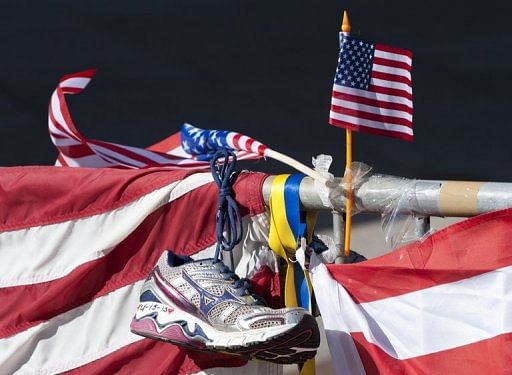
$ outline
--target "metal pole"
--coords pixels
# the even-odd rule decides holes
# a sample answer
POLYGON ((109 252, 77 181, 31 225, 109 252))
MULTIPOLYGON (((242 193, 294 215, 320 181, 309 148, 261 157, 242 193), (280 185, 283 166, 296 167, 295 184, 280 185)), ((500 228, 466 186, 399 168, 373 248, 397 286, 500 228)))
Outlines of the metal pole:
POLYGON ((415 216, 414 218, 415 222, 415 233, 417 238, 421 238, 427 234, 430 230, 430 218, 429 216, 425 217, 419 217, 415 216))
POLYGON ((344 222, 342 213, 336 211, 332 211, 333 227, 333 237, 335 245, 337 256, 334 262, 335 264, 345 263, 346 260, 344 254, 344 222))
MULTIPOLYGON (((380 213, 387 212, 391 209, 396 208, 400 214, 410 214, 421 217, 436 216, 467 217, 500 209, 512 207, 512 183, 452 181, 415 180, 391 176, 374 174, 354 184, 354 203, 359 212, 380 213)), ((302 206, 308 209, 325 210, 341 212, 345 212, 345 201, 341 184, 341 178, 329 183, 331 207, 324 206, 313 180, 306 176, 302 181, 300 188, 300 197, 302 206)), ((262 192, 267 205, 270 195, 270 187, 273 176, 268 176, 263 185, 262 192)))

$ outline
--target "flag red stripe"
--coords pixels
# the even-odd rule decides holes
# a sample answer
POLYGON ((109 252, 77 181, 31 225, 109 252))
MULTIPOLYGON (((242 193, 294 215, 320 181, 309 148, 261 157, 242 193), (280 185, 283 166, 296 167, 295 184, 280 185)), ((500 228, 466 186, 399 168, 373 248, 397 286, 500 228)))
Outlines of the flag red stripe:
POLYGON ((451 349, 416 357, 401 360, 390 356, 377 346, 368 342, 361 332, 351 333, 366 371, 367 375, 390 374, 472 374, 478 375, 483 374, 495 374, 507 372, 511 369, 512 357, 512 333, 506 333, 489 339, 451 349))
POLYGON ((388 46, 388 45, 379 44, 375 44, 375 48, 376 50, 380 50, 386 52, 403 55, 407 56, 412 59, 413 55, 411 51, 397 47, 388 46))
POLYGON ((9 206, 4 209, 0 210, 0 231, 7 231, 44 225, 91 216, 121 207, 133 201, 150 192, 176 181, 181 180, 194 172, 188 171, 178 171, 171 173, 164 168, 155 168, 148 170, 90 169, 81 169, 79 173, 76 169, 48 167, 44 166, 38 167, 30 166, 24 167, 0 168, 1 175, 0 188, 9 191, 9 206), (26 209, 24 196, 31 196, 30 210, 26 209))
POLYGON ((417 291, 438 285, 461 280, 507 266, 512 265, 512 241, 502 233, 507 233, 512 223, 512 208, 471 218, 434 233, 422 242, 409 244, 390 253, 358 264, 327 266, 334 279, 344 287, 358 303, 369 302, 417 291), (487 255, 492 250, 493 256, 487 255))
POLYGON ((373 64, 381 65, 390 67, 395 68, 403 69, 404 70, 409 71, 411 70, 411 66, 406 63, 402 62, 379 57, 374 57, 373 62, 373 64))
POLYGON ((186 350, 171 344, 155 340, 144 339, 118 349, 111 354, 65 373, 71 374, 146 374, 149 372, 153 374, 178 375, 183 375, 198 372, 204 369, 218 367, 237 367, 242 366, 248 362, 235 357, 220 354, 186 350))
POLYGON ((66 94, 76 94, 81 92, 85 89, 84 88, 74 87, 61 87, 62 92, 66 94))
POLYGON ((331 105, 331 110, 337 113, 345 114, 356 117, 368 120, 377 121, 381 121, 379 122, 401 125, 406 126, 412 129, 412 122, 406 119, 392 116, 388 116, 372 113, 347 108, 334 105, 331 105))
POLYGON ((408 113, 412 115, 413 111, 412 108, 406 105, 398 103, 386 102, 373 99, 370 99, 333 90, 332 97, 343 100, 351 101, 353 102, 376 107, 389 109, 402 111, 408 113))
POLYGON ((147 149, 152 151, 166 153, 175 149, 181 146, 181 136, 180 132, 178 132, 174 134, 157 143, 147 147, 147 149))
POLYGON ((368 127, 360 125, 356 125, 348 122, 342 121, 336 119, 330 118, 328 123, 334 126, 352 130, 355 131, 363 131, 371 134, 391 137, 401 139, 409 142, 413 141, 413 137, 408 134, 400 132, 368 127))
MULTIPOLYGON (((170 249, 179 254, 191 255, 215 243, 216 239, 215 223, 211 218, 215 216, 217 187, 211 183, 198 188, 150 214, 137 228, 108 254, 93 261, 82 264, 65 277, 48 282, 12 287, 0 288, 0 299, 5 302, 0 305, 0 337, 7 337, 47 320, 57 315, 91 301, 112 291, 140 280, 147 276, 163 250, 170 249), (194 211, 194 221, 188 225, 182 226, 190 218, 191 207, 194 211), (170 228, 182 227, 179 232, 170 228)), ((243 216, 249 214, 254 215, 264 211, 261 194, 261 185, 266 176, 262 174, 241 174, 233 187, 243 216)))
POLYGON ((59 150, 65 155, 72 158, 78 158, 86 156, 93 155, 93 153, 89 147, 85 144, 75 144, 77 145, 65 146, 59 146, 59 150))
POLYGON ((265 151, 267 148, 267 146, 266 146, 262 144, 263 145, 258 146, 258 154, 263 155, 264 155, 265 151))
MULTIPOLYGON (((165 167, 142 170, 100 169, 81 169, 80 172, 74 169, 39 166, 18 167, 0 168, 1 179, 0 188, 9 192, 9 205, 0 210, 0 231, 8 231, 57 223, 99 214, 121 207, 153 191, 191 175, 193 171, 175 171, 171 173, 165 167), (32 197, 28 212, 24 205, 26 196, 32 197)), ((262 184, 266 175, 259 173, 251 173, 251 179, 245 173, 239 176, 234 186, 241 195, 237 199, 243 207, 255 207, 251 214, 258 214, 265 211, 265 206, 261 204, 256 208, 256 203, 260 202, 262 184)))
POLYGON ((83 71, 62 76, 59 81, 59 87, 62 82, 63 82, 69 79, 74 78, 88 78, 92 79, 95 75, 97 71, 96 69, 88 69, 83 71))
POLYGON ((413 99, 412 94, 409 93, 403 90, 385 87, 372 85, 369 85, 369 90, 373 92, 395 96, 407 98, 407 99, 411 100, 413 99))
POLYGON ((252 152, 251 149, 252 146, 255 141, 253 140, 255 139, 250 138, 246 141, 245 148, 243 148, 249 152, 252 152))
POLYGON ((240 149, 240 146, 239 141, 242 136, 241 134, 237 133, 233 138, 233 144, 236 149, 240 149))
POLYGON ((409 79, 403 76, 387 73, 376 71, 372 71, 371 76, 373 78, 403 83, 408 85, 412 87, 412 81, 409 79))

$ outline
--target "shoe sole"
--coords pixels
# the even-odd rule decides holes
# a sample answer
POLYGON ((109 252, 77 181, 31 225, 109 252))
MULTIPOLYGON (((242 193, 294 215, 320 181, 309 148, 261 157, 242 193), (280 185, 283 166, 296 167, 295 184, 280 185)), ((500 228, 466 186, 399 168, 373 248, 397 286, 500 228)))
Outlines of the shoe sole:
MULTIPOLYGON (((282 364, 303 363, 307 360, 314 357, 320 342, 320 336, 315 319, 310 314, 305 314, 300 321, 289 329, 273 336, 268 337, 263 341, 248 342, 241 345, 223 345, 219 342, 215 343, 210 340, 202 330, 198 331, 196 322, 194 331, 190 331, 187 319, 167 323, 164 327, 158 325, 156 314, 143 316, 139 319, 134 318, 131 324, 131 331, 138 335, 171 343, 194 350, 229 354, 249 360, 256 359, 282 364)), ((213 327, 209 326, 208 330, 212 331, 213 327)), ((217 331, 221 338, 223 333, 217 331)), ((251 336, 251 331, 246 333, 251 336)), ((219 340, 228 342, 230 340, 219 340)))
POLYGON ((311 315, 305 314, 297 325, 281 334, 273 336, 263 343, 250 343, 245 346, 216 346, 215 349, 225 353, 235 354, 250 359, 257 359, 282 364, 303 363, 315 356, 320 342, 320 336, 315 319, 311 315))

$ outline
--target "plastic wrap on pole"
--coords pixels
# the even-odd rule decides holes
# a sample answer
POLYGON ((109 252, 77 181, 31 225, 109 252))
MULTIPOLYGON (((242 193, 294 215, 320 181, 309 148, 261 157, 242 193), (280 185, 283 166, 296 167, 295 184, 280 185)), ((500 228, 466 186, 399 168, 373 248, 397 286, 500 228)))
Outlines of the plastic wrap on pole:
MULTIPOLYGON (((389 207, 395 207, 398 214, 410 214, 418 216, 441 216, 468 217, 501 209, 512 207, 512 183, 482 182, 454 181, 414 180, 386 175, 372 174, 367 172, 359 175, 354 181, 354 198, 355 208, 357 212, 379 213, 389 212, 389 207)), ((327 182, 330 204, 328 208, 324 205, 313 179, 306 177, 301 181, 300 192, 301 205, 308 209, 345 211, 345 197, 343 181, 340 177, 327 182)), ((269 176, 263 186, 263 195, 267 204, 270 194, 270 186, 274 176, 269 176)))
MULTIPOLYGON (((315 170, 330 181, 334 179, 334 175, 328 172, 333 159, 331 155, 320 154, 316 157, 312 157, 312 163, 315 170)), ((318 192, 323 205, 328 208, 333 208, 329 196, 330 189, 324 184, 317 180, 315 180, 315 187, 318 192)))

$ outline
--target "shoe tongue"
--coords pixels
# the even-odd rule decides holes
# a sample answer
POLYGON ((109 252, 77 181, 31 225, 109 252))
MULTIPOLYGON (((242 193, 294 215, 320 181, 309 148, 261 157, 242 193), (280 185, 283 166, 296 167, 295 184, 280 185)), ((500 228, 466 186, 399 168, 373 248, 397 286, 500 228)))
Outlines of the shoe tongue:
MULTIPOLYGON (((212 258, 203 259, 195 260, 192 263, 205 265, 210 266, 214 266, 220 271, 224 269, 224 271, 229 271, 229 268, 221 261, 217 261, 212 258)), ((250 294, 238 297, 244 298, 248 304, 253 305, 267 306, 266 302, 262 297, 258 296, 251 292, 250 294)), ((237 281, 239 277, 233 272, 234 279, 232 281, 233 283, 237 281)))

